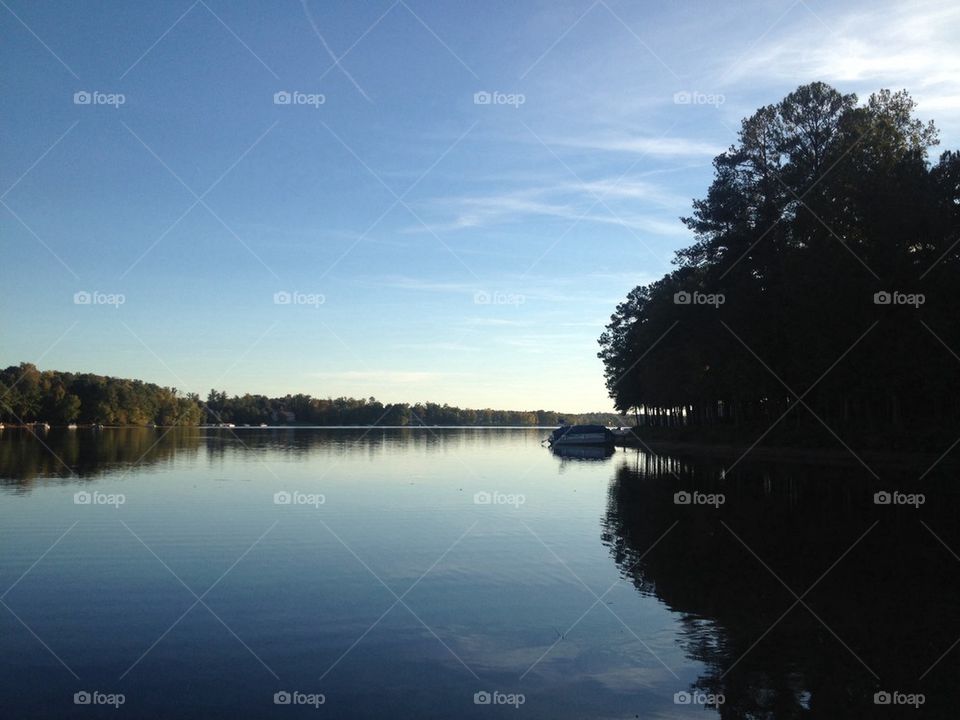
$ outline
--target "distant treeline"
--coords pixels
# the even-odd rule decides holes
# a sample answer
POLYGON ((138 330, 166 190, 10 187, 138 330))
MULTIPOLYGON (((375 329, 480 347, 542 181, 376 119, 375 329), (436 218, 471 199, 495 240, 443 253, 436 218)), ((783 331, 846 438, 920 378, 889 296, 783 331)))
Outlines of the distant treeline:
POLYGON ((182 394, 176 389, 141 381, 89 374, 39 370, 32 364, 23 363, 0 370, 0 422, 15 424, 42 421, 57 425, 73 423, 115 425, 198 425, 202 423, 345 425, 498 425, 553 426, 562 422, 579 423, 622 424, 625 420, 613 413, 566 414, 543 410, 523 411, 461 408, 433 403, 385 404, 374 399, 332 398, 322 399, 303 394, 272 398, 261 395, 228 396, 225 392, 211 390, 205 402, 194 393, 182 394))
POLYGON ((0 371, 0 420, 6 423, 44 421, 52 424, 85 423, 99 423, 113 425, 198 425, 205 415, 196 394, 181 395, 177 390, 137 380, 123 379, 91 374, 39 370, 31 363, 22 363, 0 371))
POLYGON ((618 411, 635 413, 642 425, 662 427, 719 426, 764 429, 800 436, 809 431, 881 444, 907 435, 953 441, 960 428, 960 152, 946 152, 931 163, 927 150, 938 143, 936 128, 913 117, 915 103, 906 92, 879 91, 861 105, 855 95, 845 95, 821 82, 800 87, 777 104, 764 107, 742 122, 738 143, 714 159, 715 176, 706 197, 693 203, 693 216, 682 219, 697 241, 676 254, 676 269, 658 281, 633 289, 616 310, 599 341, 608 389, 618 411))

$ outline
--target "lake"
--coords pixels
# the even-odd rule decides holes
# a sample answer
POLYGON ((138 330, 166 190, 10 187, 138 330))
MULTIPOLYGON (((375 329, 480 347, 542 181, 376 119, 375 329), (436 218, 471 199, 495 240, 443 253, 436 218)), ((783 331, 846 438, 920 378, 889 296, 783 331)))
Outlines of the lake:
POLYGON ((15 428, 0 432, 0 717, 274 718, 666 718, 955 717, 960 700, 960 556, 956 468, 831 466, 665 455, 633 450, 556 455, 540 444, 548 431, 535 429, 359 428, 344 429, 193 429, 52 430, 39 436, 15 428))

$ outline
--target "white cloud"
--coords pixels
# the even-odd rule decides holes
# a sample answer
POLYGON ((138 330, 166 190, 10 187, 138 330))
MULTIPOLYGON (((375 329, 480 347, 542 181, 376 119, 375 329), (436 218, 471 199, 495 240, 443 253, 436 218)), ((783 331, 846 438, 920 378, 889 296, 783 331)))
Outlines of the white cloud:
POLYGON ((666 136, 660 137, 643 136, 620 132, 609 132, 592 135, 586 134, 575 137, 556 139, 549 141, 554 144, 570 147, 630 154, 639 154, 660 158, 664 157, 683 158, 701 157, 708 160, 723 152, 725 148, 716 144, 696 139, 670 137, 666 136))
POLYGON ((956 120, 960 115, 960 56, 957 39, 960 35, 960 5, 953 1, 934 1, 920 3, 872 4, 861 10, 816 9, 816 14, 802 3, 792 11, 792 22, 784 22, 781 31, 774 31, 722 75, 726 85, 739 86, 765 79, 796 84, 817 80, 829 82, 844 91, 855 91, 862 96, 880 88, 907 89, 918 100, 920 109, 949 111, 945 119, 956 120))
POLYGON ((634 182, 619 183, 613 177, 598 180, 573 183, 567 182, 549 186, 481 195, 470 195, 435 199, 434 205, 454 216, 450 220, 427 221, 426 228, 422 225, 411 226, 407 232, 441 232, 510 224, 539 217, 609 225, 619 225, 630 230, 664 236, 681 236, 690 234, 674 215, 665 213, 666 207, 677 213, 689 209, 689 200, 648 183, 634 182), (623 211, 612 204, 617 200, 647 201, 658 206, 654 212, 623 211))
POLYGON ((405 276, 389 276, 382 278, 368 278, 366 282, 373 286, 425 292, 456 293, 471 294, 478 290, 477 283, 468 283, 435 281, 405 276))
POLYGON ((609 178, 568 184, 568 189, 609 200, 616 198, 652 202, 667 208, 687 208, 690 204, 690 198, 679 193, 673 192, 661 185, 645 181, 609 178))
POLYGON ((532 321, 525 321, 496 318, 478 318, 468 318, 464 323, 464 325, 482 327, 520 327, 532 325, 532 321))

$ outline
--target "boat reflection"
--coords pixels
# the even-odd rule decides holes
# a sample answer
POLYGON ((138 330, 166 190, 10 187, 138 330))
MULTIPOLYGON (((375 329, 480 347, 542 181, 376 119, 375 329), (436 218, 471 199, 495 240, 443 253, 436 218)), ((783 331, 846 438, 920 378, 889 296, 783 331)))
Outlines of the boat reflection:
POLYGON ((564 444, 551 445, 551 451, 554 456, 564 460, 601 461, 609 460, 613 455, 615 451, 614 447, 603 445, 586 445, 564 444))

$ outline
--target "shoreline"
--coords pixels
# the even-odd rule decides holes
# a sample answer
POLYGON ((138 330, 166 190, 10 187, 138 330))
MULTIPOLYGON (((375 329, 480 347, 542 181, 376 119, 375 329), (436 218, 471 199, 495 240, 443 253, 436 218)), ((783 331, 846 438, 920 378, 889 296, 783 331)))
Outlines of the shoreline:
POLYGON ((869 466, 900 467, 917 467, 926 470, 935 465, 960 466, 960 460, 947 456, 947 451, 937 452, 910 451, 848 450, 842 447, 828 448, 790 446, 771 446, 728 443, 713 443, 698 441, 654 440, 628 438, 617 439, 616 447, 627 449, 648 449, 655 453, 684 456, 709 457, 757 462, 784 462, 796 464, 823 465, 845 465, 862 468, 861 460, 869 466))
MULTIPOLYGON (((841 446, 825 447, 794 445, 758 445, 753 447, 747 442, 682 439, 657 439, 635 434, 617 438, 614 444, 616 448, 646 450, 658 454, 727 460, 761 462, 783 462, 795 464, 861 467, 906 467, 926 470, 937 464, 960 468, 960 457, 950 453, 952 446, 938 452, 906 449, 894 451, 873 449, 849 450, 841 446)), ((550 431, 555 426, 523 425, 270 425, 263 427, 256 425, 219 426, 215 425, 78 425, 74 427, 63 425, 51 425, 45 428, 40 423, 18 425, 0 424, 0 430, 23 430, 31 432, 70 431, 139 430, 167 431, 175 429, 206 431, 215 430, 237 431, 346 430, 493 430, 508 430, 512 429, 550 431)))

